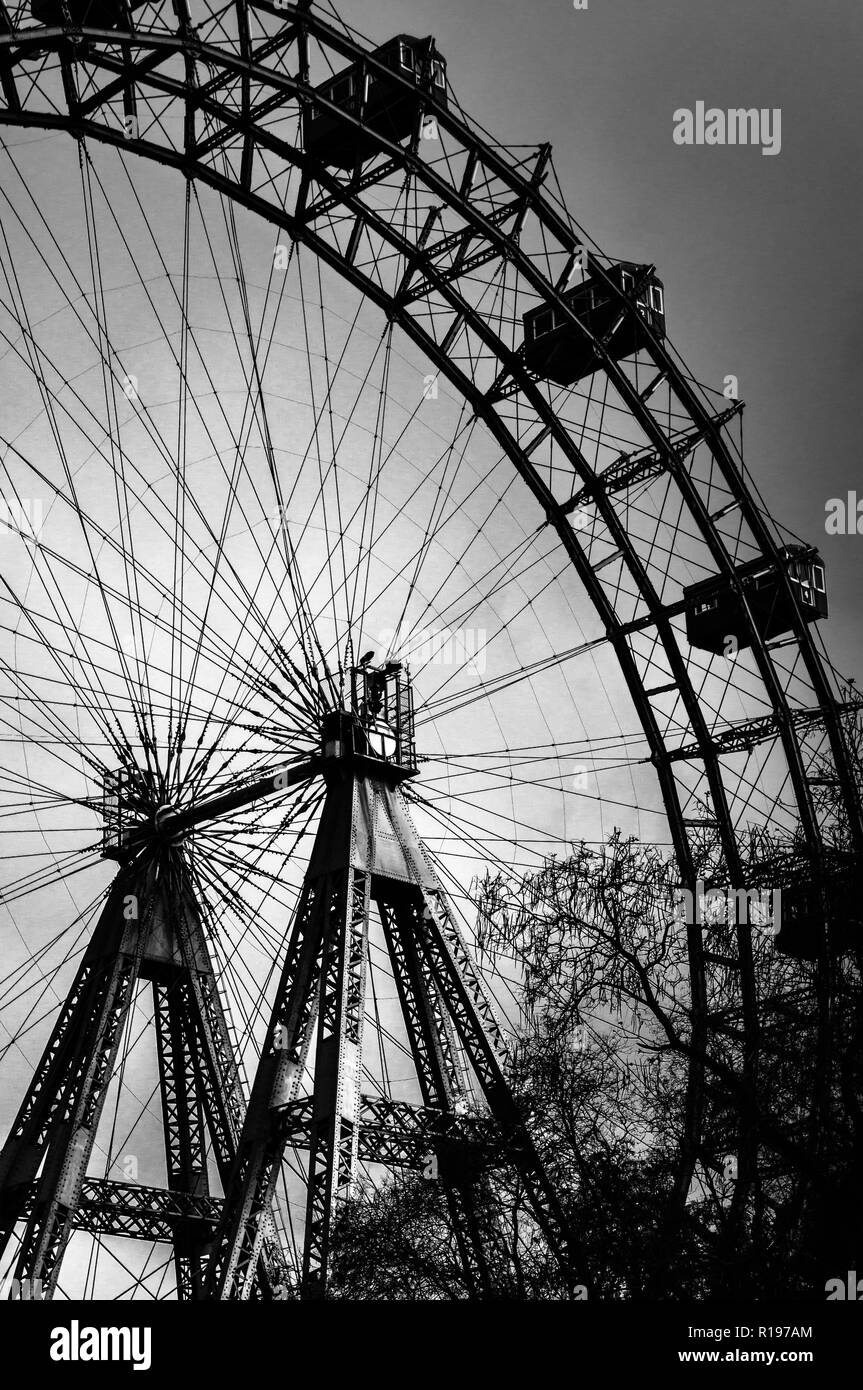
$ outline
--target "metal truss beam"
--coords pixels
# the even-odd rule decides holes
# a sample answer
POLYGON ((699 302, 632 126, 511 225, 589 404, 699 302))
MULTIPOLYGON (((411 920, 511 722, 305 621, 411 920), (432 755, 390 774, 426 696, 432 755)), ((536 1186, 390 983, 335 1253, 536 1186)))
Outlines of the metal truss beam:
MULTIPOLYGON (((89 1177, 83 1180, 73 1228, 99 1234, 170 1243, 174 1243, 179 1229, 196 1229, 196 1239, 203 1245, 211 1238, 223 1210, 223 1198, 206 1194, 89 1177)), ((361 1099, 359 1151, 362 1160, 421 1171, 442 1135, 454 1145, 466 1143, 481 1153, 483 1165, 492 1166, 510 1161, 496 1126, 490 1122, 367 1095, 361 1099)), ((286 1107, 280 1117, 280 1131, 285 1144, 306 1149, 311 1141, 312 1098, 305 1098, 286 1107)), ((21 1208, 24 1218, 32 1214, 38 1191, 37 1184, 31 1184, 21 1208)))
MULTIPOLYGON (((588 504, 600 490, 608 495, 621 492, 639 483, 644 482, 669 470, 669 454, 652 449, 623 454, 572 497, 563 507, 564 513, 568 515, 588 504)), ((670 452, 679 464, 706 438, 701 426, 669 437, 670 452)), ((741 412, 745 405, 737 401, 733 406, 715 416, 713 423, 719 428, 741 412)))
MULTIPOLYGON (((759 744, 776 738, 780 732, 780 721, 774 713, 731 726, 713 735, 713 747, 717 756, 750 750, 759 744)), ((789 715, 795 729, 802 732, 825 724, 824 711, 820 707, 792 710, 789 715)), ((693 760, 703 756, 699 745, 689 744, 670 751, 667 756, 669 761, 693 760)), ((836 706, 841 714, 859 709, 859 705, 848 702, 842 702, 836 706)), ((811 784, 815 779, 809 778, 811 784)))
MULTIPOLYGON (((420 1171, 425 1167, 429 1155, 440 1140, 468 1144, 482 1152, 483 1162, 489 1166, 498 1166, 510 1161, 507 1144, 497 1123, 487 1118, 456 1114, 451 1110, 396 1101, 386 1097, 365 1094, 360 1097, 358 1127, 359 1133, 358 1152, 363 1161, 420 1171)), ((309 1148, 311 1141, 313 1098, 308 1096, 289 1103, 279 1114, 277 1124, 280 1142, 298 1148, 309 1148)))
MULTIPOLYGON (((192 1024, 193 1012, 187 980, 181 979, 170 984, 153 982, 154 1011, 168 1183, 170 1191, 203 1197, 209 1194, 203 1102, 196 1086, 194 1058, 197 1040, 192 1024)), ((201 1294, 203 1243, 200 1230, 177 1223, 173 1232, 175 1273, 178 1298, 187 1301, 201 1294)))
MULTIPOLYGON (((178 1230, 194 1227, 202 1244, 208 1239, 218 1220, 222 1205, 221 1198, 142 1185, 88 1177, 83 1181, 74 1220, 74 1228, 94 1234, 112 1235, 174 1244, 178 1230)), ((25 1214, 32 1211, 36 1196, 35 1186, 28 1195, 25 1205, 25 1214)))

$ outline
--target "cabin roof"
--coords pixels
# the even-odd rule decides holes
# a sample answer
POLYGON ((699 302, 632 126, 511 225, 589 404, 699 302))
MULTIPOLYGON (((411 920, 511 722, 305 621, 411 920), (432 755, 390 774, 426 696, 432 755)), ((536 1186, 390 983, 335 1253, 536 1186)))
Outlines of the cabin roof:
MULTIPOLYGON (((713 590, 723 590, 728 586, 729 576, 720 574, 708 576, 684 588, 684 597, 688 599, 713 590)), ((823 564, 822 557, 816 547, 804 544, 784 546, 780 550, 780 556, 784 561, 808 559, 815 563, 823 564)), ((749 579, 771 571, 772 567, 770 561, 761 556, 736 568, 735 573, 739 579, 749 579)))

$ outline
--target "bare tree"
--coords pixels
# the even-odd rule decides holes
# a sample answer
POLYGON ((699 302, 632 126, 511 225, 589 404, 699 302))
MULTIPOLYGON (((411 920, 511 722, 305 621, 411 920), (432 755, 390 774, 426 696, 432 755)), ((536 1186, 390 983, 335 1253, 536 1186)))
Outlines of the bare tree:
MULTIPOLYGON (((863 1260, 857 1188, 861 1169, 863 1033, 859 905, 844 909, 853 919, 840 924, 842 945, 815 962, 791 957, 776 948, 775 921, 751 922, 752 981, 758 1016, 759 1058, 756 1083, 743 1081, 736 1051, 739 996, 731 971, 736 923, 728 912, 706 913, 701 929, 710 936, 713 1009, 728 1025, 713 1032, 709 1049, 699 1028, 676 865, 658 849, 615 834, 599 852, 582 844, 525 877, 488 874, 476 887, 478 950, 520 978, 522 1012, 509 1064, 514 1087, 585 1254, 592 1295, 615 1298, 737 1295, 823 1297, 824 1282, 863 1260), (748 1144, 757 1159, 753 1176, 741 1182, 737 1157, 748 1144), (692 1110, 693 1076, 703 1083, 704 1103, 692 1110)), ((370 1187, 346 1208, 338 1233, 338 1265, 345 1291, 381 1297, 467 1297, 440 1192, 434 1184, 409 1174, 380 1189, 370 1187)), ((565 1289, 505 1167, 491 1165, 474 1186, 473 1199, 489 1236, 497 1297, 564 1298, 565 1289)), ((805 888, 806 860, 798 839, 753 828, 743 851, 748 883, 794 894, 805 888)), ((849 873, 847 836, 828 767, 819 788, 819 818, 836 880, 849 873)), ((722 854, 708 830, 695 848, 696 873, 707 883, 723 882, 722 854)), ((858 707, 845 722, 859 766, 863 735, 858 707)))

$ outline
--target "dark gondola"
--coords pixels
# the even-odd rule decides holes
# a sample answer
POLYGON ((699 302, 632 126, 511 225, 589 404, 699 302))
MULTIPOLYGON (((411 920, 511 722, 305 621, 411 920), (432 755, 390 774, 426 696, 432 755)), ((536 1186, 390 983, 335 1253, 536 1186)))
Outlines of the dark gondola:
MULTIPOLYGON (((622 262, 607 269, 607 276, 618 289, 633 299, 637 313, 627 312, 619 296, 597 277, 589 277, 563 295, 565 303, 595 339, 604 340, 606 350, 616 362, 629 357, 646 343, 648 329, 662 340, 665 336, 664 288, 661 281, 644 265, 622 262)), ((523 315, 525 364, 539 375, 563 385, 570 385, 600 369, 603 360, 591 343, 557 306, 541 305, 523 315)))
POLYGON ((65 10, 72 24, 104 29, 117 27, 124 15, 126 7, 121 0, 31 0, 31 14, 35 21, 48 27, 61 26, 66 22, 65 10))
POLYGON ((431 37, 420 39, 402 33, 375 50, 372 56, 410 85, 406 87, 382 74, 364 62, 354 63, 315 89, 320 96, 362 122, 363 126, 352 126, 323 106, 313 103, 304 111, 303 138, 305 150, 328 166, 350 169, 375 155, 381 147, 376 135, 396 144, 414 134, 423 95, 432 96, 439 105, 446 105, 446 66, 431 37))
MULTIPOLYGON (((726 576, 712 576, 684 589, 687 638, 691 645, 711 652, 728 654, 750 647, 752 636, 741 600, 726 576)), ((736 573, 761 638, 769 641, 793 628, 794 606, 775 566, 761 558, 739 568, 736 573)), ((817 621, 828 614, 824 563, 814 547, 796 545, 782 548, 779 561, 786 569, 799 610, 807 622, 817 621)))

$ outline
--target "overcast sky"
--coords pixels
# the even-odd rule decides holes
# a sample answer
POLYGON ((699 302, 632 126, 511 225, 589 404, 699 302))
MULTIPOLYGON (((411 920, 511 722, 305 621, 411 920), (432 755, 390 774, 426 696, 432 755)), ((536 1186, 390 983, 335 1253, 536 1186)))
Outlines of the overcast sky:
POLYGON ((725 374, 737 374, 743 400, 745 456, 778 520, 825 549, 832 614, 827 639, 834 661, 850 675, 863 669, 858 603, 863 573, 863 536, 825 536, 825 502, 860 483, 859 407, 863 328, 859 264, 863 238, 863 125, 859 118, 863 48, 863 5, 852 0, 588 0, 587 10, 575 10, 570 0, 350 0, 340 10, 358 29, 379 40, 395 32, 434 33, 448 61, 451 80, 464 107, 504 143, 551 142, 569 209, 609 254, 655 262, 667 286, 669 335, 698 377, 720 389, 725 374), (673 142, 673 112, 700 101, 715 107, 781 109, 780 154, 767 158, 755 147, 683 147, 673 142))

